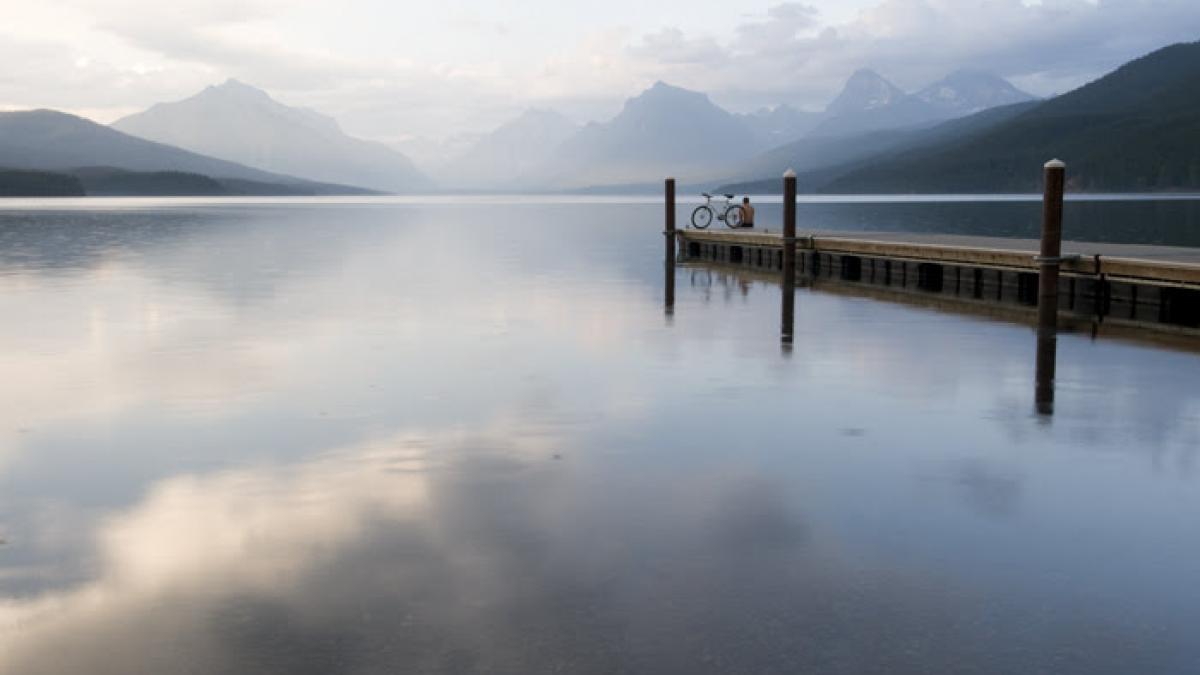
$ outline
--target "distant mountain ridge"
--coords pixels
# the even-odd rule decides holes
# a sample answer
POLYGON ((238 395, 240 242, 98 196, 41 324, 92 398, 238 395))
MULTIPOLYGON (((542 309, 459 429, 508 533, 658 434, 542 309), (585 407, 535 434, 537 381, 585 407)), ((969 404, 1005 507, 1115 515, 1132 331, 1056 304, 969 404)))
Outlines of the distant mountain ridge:
POLYGON ((381 191, 408 192, 430 188, 432 182, 403 154, 380 143, 354 138, 345 134, 335 120, 312 110, 288 106, 274 100, 266 92, 232 79, 181 101, 157 104, 143 112, 128 116, 113 123, 114 128, 129 134, 273 172, 299 176, 312 180, 350 184, 381 191))
POLYGON ((206 156, 135 137, 76 116, 51 110, 0 112, 0 160, 6 167, 51 170, 85 166, 108 165, 138 171, 171 170, 262 180, 296 180, 289 177, 206 156))
POLYGON ((1017 88, 1006 80, 992 73, 978 70, 963 69, 957 71, 917 92, 915 97, 947 116, 954 117, 970 115, 987 109, 1035 100, 1035 97, 1017 88))
POLYGON ((777 163, 768 157, 802 146, 825 154, 844 149, 850 155, 845 160, 879 150, 888 138, 903 139, 904 135, 883 132, 929 128, 943 121, 998 106, 1034 99, 996 75, 977 71, 959 71, 915 94, 906 93, 872 70, 862 69, 852 75, 841 92, 822 113, 806 112, 784 105, 747 114, 732 114, 713 103, 705 94, 659 82, 626 102, 620 114, 607 122, 589 124, 565 140, 531 171, 521 166, 522 185, 560 189, 629 185, 670 175, 693 182, 709 181, 730 175, 742 164, 748 173, 755 167, 777 163), (832 139, 856 139, 843 143, 832 139))
POLYGON ((892 192, 980 192, 1035 191, 1040 187, 1042 163, 1055 156, 1067 162, 1070 186, 1079 191, 1200 189, 1200 42, 1169 46, 1138 59, 1081 88, 1042 103, 997 126, 981 130, 966 138, 919 147, 894 157, 886 157, 838 177, 822 189, 837 192, 885 191, 892 192))
POLYGON ((1033 96, 1021 91, 999 76, 983 71, 959 70, 913 94, 908 94, 873 70, 861 68, 851 76, 842 91, 828 106, 824 120, 808 135, 813 136, 845 136, 884 130, 930 126, 949 119, 964 116, 990 108, 1033 100, 1033 96))
POLYGON ((735 115, 754 133, 755 143, 762 149, 774 148, 803 137, 819 124, 824 113, 802 111, 786 104, 782 104, 771 108, 765 108, 751 113, 735 115))
POLYGON ((830 102, 826 109, 826 115, 833 116, 858 113, 886 108, 902 102, 908 95, 872 69, 859 69, 850 76, 840 93, 830 102))
POLYGON ((51 110, 0 112, 0 169, 49 172, 61 176, 72 176, 84 167, 108 167, 114 170, 138 174, 157 173, 189 174, 228 182, 235 181, 242 185, 255 185, 266 193, 333 194, 360 194, 364 190, 347 186, 319 183, 281 174, 273 173, 198 154, 167 145, 135 137, 76 116, 51 110))
POLYGON ((807 192, 819 192, 834 180, 857 169, 904 152, 929 146, 968 138, 982 130, 993 128, 1037 106, 1038 102, 1030 101, 985 110, 975 114, 949 120, 929 127, 881 130, 858 135, 805 138, 756 157, 742 169, 743 175, 770 176, 759 180, 735 180, 720 186, 723 191, 758 193, 774 193, 780 190, 780 177, 786 169, 798 171, 800 189, 807 192))
POLYGON ((1043 162, 1055 157, 1068 162, 1068 187, 1075 191, 1200 191, 1200 42, 1171 45, 1129 63, 1083 87, 1046 101, 1028 101, 989 109, 923 130, 896 131, 860 137, 827 139, 825 149, 814 145, 820 139, 808 139, 765 156, 772 160, 755 169, 761 180, 732 182, 723 187, 736 191, 779 192, 781 167, 796 165, 803 191, 850 194, 877 193, 990 193, 1037 192, 1041 187, 1043 162), (874 142, 878 147, 873 151, 854 151, 874 142))
POLYGON ((589 124, 562 144, 531 179, 555 188, 584 187, 633 183, 645 180, 655 180, 669 174, 681 177, 697 177, 719 171, 723 162, 750 156, 756 148, 752 132, 738 118, 716 105, 704 94, 658 82, 641 94, 628 100, 619 114, 608 122, 589 124))
POLYGON ((530 109, 477 140, 465 152, 454 158, 438 172, 444 182, 465 187, 493 189, 520 185, 522 180, 546 161, 559 146, 578 131, 581 127, 563 115, 552 110, 530 109))

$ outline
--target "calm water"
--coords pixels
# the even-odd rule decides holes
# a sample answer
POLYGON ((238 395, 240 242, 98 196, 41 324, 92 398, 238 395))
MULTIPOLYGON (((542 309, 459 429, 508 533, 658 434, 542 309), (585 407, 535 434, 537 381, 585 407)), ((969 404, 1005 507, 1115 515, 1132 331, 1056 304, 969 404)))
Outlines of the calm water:
MULTIPOLYGON (((798 291, 795 348, 779 348, 779 287, 699 269, 679 269, 675 313, 664 313, 659 203, 563 199, 361 203, 11 202, 0 211, 0 635, 0 672, 17 674, 242 673, 1200 673, 1200 388, 1200 350, 1069 334, 1059 337, 1056 414, 1050 419, 1033 412, 1035 332, 1025 326, 810 290, 798 291)), ((805 204, 801 222, 819 228, 938 230, 1028 236, 1036 232, 1037 203, 805 204)), ((1071 203, 1067 233, 1073 238, 1200 245, 1200 208, 1195 201, 1071 203)), ((778 205, 764 204, 762 219, 777 219, 778 205)))

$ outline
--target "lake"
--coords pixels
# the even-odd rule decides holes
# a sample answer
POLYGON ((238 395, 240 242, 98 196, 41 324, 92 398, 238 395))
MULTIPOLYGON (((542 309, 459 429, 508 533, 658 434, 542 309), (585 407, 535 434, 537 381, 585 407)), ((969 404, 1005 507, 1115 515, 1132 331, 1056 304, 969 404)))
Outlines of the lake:
MULTIPOLYGON (((691 266, 677 269, 674 311, 663 308, 662 205, 656 198, 462 198, 338 200, 10 200, 0 203, 0 662, 4 674, 253 673, 1200 673, 1200 387, 1200 343, 1059 335, 1055 415, 1038 415, 1033 402, 1036 332, 1027 325, 812 289, 797 290, 794 346, 780 348, 780 288, 768 279, 691 266)), ((806 199, 799 209, 801 229, 880 230, 1036 236, 1041 205, 1028 199, 806 199)), ((1112 198, 1067 203, 1068 239, 1200 246, 1200 200, 1112 198)), ((780 205, 761 205, 759 224, 778 223, 780 205)))

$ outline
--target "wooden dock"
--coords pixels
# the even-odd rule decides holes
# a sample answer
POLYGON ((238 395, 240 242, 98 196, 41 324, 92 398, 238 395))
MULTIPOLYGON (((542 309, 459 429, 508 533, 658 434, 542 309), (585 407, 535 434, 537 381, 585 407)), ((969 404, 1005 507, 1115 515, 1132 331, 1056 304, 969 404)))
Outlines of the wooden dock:
MULTIPOLYGON (((1035 307, 1038 303, 1039 240, 935 234, 814 232, 796 235, 795 273, 806 279, 834 279, 906 290, 1035 307)), ((1059 312, 1154 325, 1200 329, 1200 249, 1064 241, 1058 282, 1059 312)), ((683 261, 709 261, 767 271, 782 271, 785 239, 779 230, 682 230, 674 230, 679 256, 683 261)))
POLYGON ((781 347, 789 353, 794 343, 796 286, 818 287, 826 280, 835 280, 844 287, 885 288, 888 293, 939 298, 945 304, 1023 307, 1036 317, 1037 328, 1034 405, 1039 415, 1053 416, 1058 332, 1062 325, 1086 316, 1095 331, 1102 323, 1118 323, 1186 334, 1183 339, 1195 340, 1200 334, 1200 249, 1063 241, 1063 218, 1066 164, 1056 159, 1045 162, 1041 236, 1039 240, 905 233, 801 233, 796 226, 796 173, 789 169, 783 176, 783 222, 779 231, 676 229, 675 179, 665 180, 665 312, 673 313, 676 260, 703 261, 777 275, 782 286, 780 320, 781 347))

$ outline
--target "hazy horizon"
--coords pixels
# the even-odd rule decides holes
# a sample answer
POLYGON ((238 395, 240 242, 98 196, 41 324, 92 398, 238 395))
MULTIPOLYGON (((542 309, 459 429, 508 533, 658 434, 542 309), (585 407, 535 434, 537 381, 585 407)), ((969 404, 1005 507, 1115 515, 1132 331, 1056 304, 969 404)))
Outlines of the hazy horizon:
POLYGON ((393 144, 485 133, 530 108, 556 109, 579 123, 602 120, 618 112, 623 101, 659 80, 710 94, 715 103, 737 113, 783 103, 811 111, 823 108, 855 69, 873 68, 905 90, 914 91, 961 67, 988 70, 1041 97, 1062 92, 1090 81, 1124 62, 1172 42, 1194 40, 1200 32, 1200 12, 1183 0, 960 3, 931 0, 901 0, 797 3, 753 2, 734 9, 715 1, 687 4, 673 0, 647 7, 620 0, 600 8, 564 6, 539 0, 514 8, 484 1, 397 7, 383 2, 305 3, 297 7, 275 0, 173 3, 169 8, 136 1, 56 0, 10 8, 18 20, 0 25, 0 52, 25 66, 0 83, 0 109, 53 108, 107 123, 160 102, 180 100, 232 77, 263 89, 289 105, 306 106, 335 117, 349 134, 393 144))

